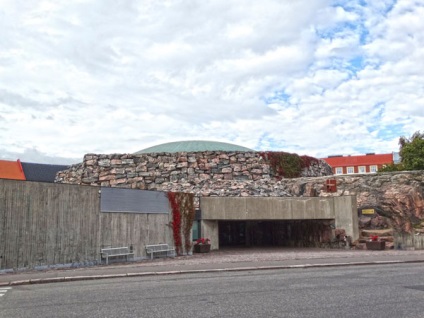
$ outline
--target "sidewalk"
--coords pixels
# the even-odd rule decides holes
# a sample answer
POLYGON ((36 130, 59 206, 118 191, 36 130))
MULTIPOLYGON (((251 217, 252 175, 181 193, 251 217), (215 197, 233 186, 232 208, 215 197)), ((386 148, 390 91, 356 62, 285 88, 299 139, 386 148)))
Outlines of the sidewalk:
POLYGON ((30 271, 0 274, 0 286, 58 282, 119 277, 155 275, 165 275, 187 273, 197 273, 229 271, 302 268, 312 267, 375 265, 414 262, 424 262, 424 250, 389 250, 379 251, 357 250, 316 249, 252 248, 216 250, 206 254, 195 254, 191 256, 183 256, 172 258, 150 260, 94 266, 74 269, 54 269, 38 271, 30 271))

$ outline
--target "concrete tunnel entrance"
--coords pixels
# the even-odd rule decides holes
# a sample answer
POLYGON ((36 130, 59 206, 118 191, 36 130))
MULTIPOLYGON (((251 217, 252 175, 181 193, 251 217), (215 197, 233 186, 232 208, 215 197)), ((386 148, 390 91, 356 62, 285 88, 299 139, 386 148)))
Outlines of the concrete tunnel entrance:
POLYGON ((353 240, 359 239, 359 233, 356 200, 356 196, 340 196, 338 197, 320 197, 298 198, 272 197, 201 197, 200 202, 200 221, 202 237, 210 239, 212 249, 229 246, 283 246, 304 247, 323 246, 335 236, 335 229, 343 229, 348 236, 353 240))
POLYGON ((335 226, 334 220, 290 220, 284 221, 262 220, 254 220, 250 221, 218 221, 219 244, 219 248, 226 247, 273 247, 277 246, 286 247, 315 247, 324 246, 332 240, 332 231, 335 226))

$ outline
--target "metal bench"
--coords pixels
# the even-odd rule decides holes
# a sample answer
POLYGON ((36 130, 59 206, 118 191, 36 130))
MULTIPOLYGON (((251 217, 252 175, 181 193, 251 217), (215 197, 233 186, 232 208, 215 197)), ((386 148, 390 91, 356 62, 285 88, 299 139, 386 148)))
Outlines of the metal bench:
POLYGON ((126 260, 128 261, 128 256, 133 255, 134 255, 134 252, 132 251, 132 247, 108 247, 106 248, 101 248, 101 256, 102 258, 106 258, 106 265, 108 265, 108 261, 109 257, 115 257, 126 256, 126 260))
POLYGON ((169 247, 169 245, 164 243, 159 243, 161 244, 147 245, 146 246, 146 254, 149 255, 150 253, 150 258, 153 259, 155 254, 159 256, 163 256, 167 257, 170 256, 174 257, 175 255, 175 248, 173 247, 169 247))

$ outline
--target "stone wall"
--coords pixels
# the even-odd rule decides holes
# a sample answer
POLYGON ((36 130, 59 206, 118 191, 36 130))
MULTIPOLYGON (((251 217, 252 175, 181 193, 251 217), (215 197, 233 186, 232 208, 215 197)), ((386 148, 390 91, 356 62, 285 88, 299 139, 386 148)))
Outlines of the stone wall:
MULTIPOLYGON (((224 183, 228 184, 234 181, 246 181, 264 183, 275 178, 272 170, 258 152, 197 152, 187 153, 183 152, 174 154, 165 153, 132 155, 133 154, 118 154, 106 155, 86 154, 81 164, 72 166, 69 170, 59 172, 55 182, 89 185, 131 188, 153 190, 175 190, 176 185, 181 190, 197 193, 196 189, 209 189, 203 195, 215 195, 214 191, 221 192, 222 188, 219 184, 224 183)), ((324 160, 318 160, 302 170, 302 176, 323 176, 332 174, 331 168, 324 160)), ((246 194, 253 195, 252 191, 259 195, 269 191, 265 185, 263 191, 250 189, 246 194)))

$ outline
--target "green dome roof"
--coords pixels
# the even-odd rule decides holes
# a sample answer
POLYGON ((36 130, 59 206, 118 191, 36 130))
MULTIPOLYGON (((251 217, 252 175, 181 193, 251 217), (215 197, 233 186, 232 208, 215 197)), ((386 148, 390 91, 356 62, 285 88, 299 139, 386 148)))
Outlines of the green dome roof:
POLYGON ((195 140, 191 140, 189 141, 185 141, 171 142, 158 145, 141 150, 135 153, 137 154, 152 153, 159 153, 166 152, 170 153, 183 152, 191 152, 214 151, 241 151, 245 152, 254 150, 244 147, 233 144, 228 143, 211 141, 195 140))

